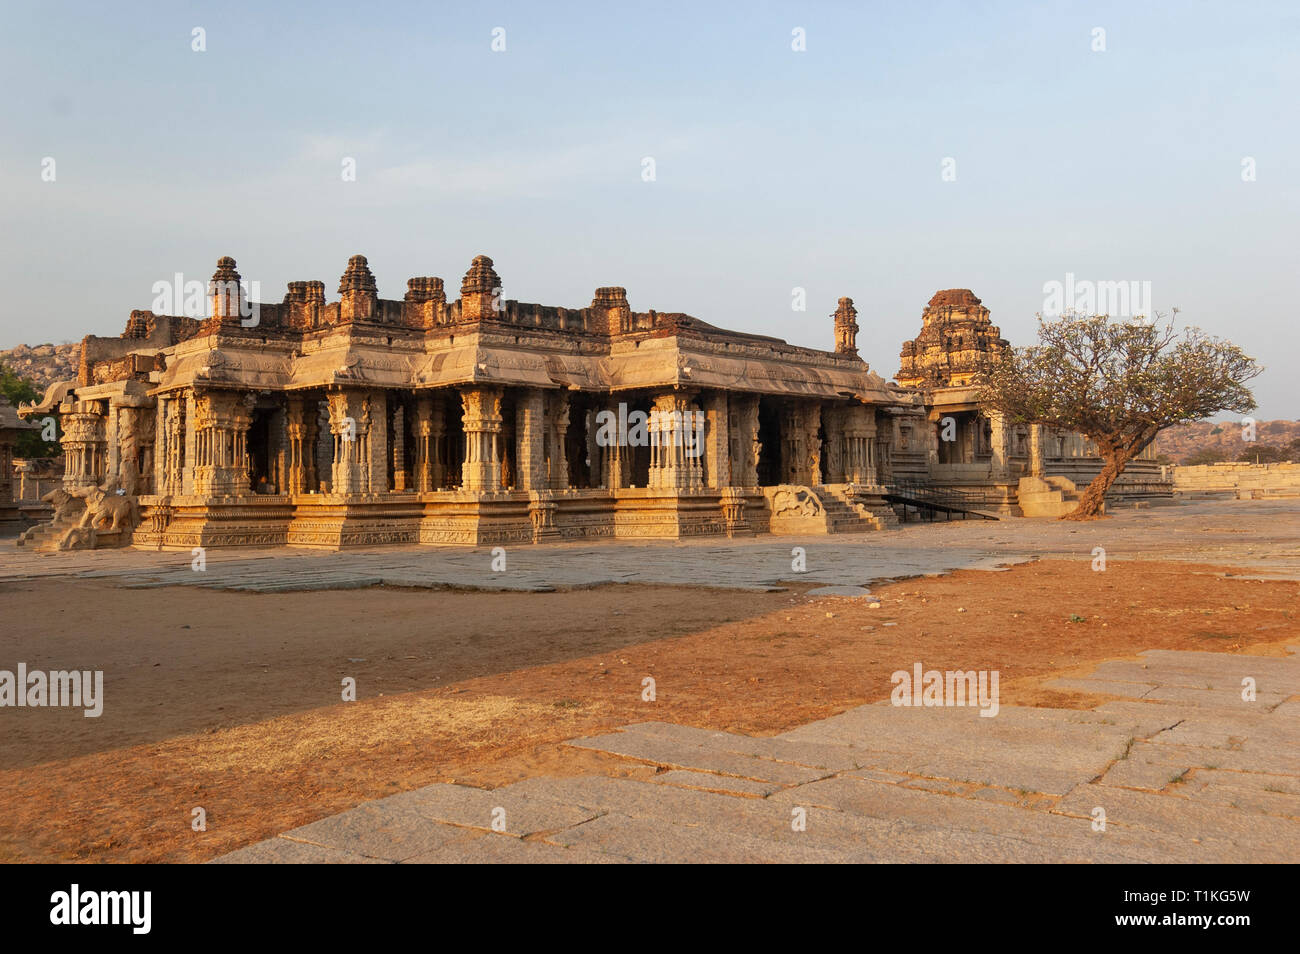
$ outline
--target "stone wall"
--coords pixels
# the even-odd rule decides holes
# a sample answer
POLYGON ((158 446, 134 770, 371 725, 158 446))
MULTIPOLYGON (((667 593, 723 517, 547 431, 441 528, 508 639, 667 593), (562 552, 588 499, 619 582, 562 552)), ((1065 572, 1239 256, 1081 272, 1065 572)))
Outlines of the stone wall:
POLYGON ((1200 493, 1233 493, 1243 499, 1261 497, 1300 496, 1300 463, 1288 463, 1274 464, 1228 463, 1206 465, 1166 467, 1173 480, 1175 493, 1189 494, 1200 493))

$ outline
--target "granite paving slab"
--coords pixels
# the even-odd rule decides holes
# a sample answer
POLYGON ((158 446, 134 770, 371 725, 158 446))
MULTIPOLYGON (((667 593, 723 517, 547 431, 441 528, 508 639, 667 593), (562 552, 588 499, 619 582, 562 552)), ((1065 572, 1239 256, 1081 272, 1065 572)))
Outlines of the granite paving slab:
POLYGON ((434 823, 412 812, 399 810, 389 799, 360 805, 355 809, 285 832, 280 838, 348 852, 370 858, 394 862, 434 849, 465 835, 464 829, 434 823))
POLYGON ((595 817, 595 813, 574 805, 542 796, 526 797, 508 788, 490 790, 449 783, 441 783, 386 798, 374 804, 415 816, 426 823, 431 820, 439 823, 513 835, 518 837, 578 825, 595 817))
POLYGON ((992 719, 969 707, 896 707, 887 703, 867 705, 772 736, 758 737, 662 722, 644 722, 568 744, 659 770, 648 779, 607 776, 533 777, 494 789, 442 783, 371 802, 227 855, 220 862, 590 863, 621 862, 984 863, 1293 862, 1300 859, 1300 731, 1291 702, 1229 705, 1210 686, 1247 670, 1291 680, 1287 659, 1206 653, 1160 653, 1143 663, 1101 664, 1107 678, 1090 681, 1152 687, 1143 698, 1108 702, 1090 711, 1002 706, 992 719))
POLYGON ((1059 811, 1089 814, 1098 805, 1105 810, 1107 825, 1144 828, 1154 831, 1230 842, 1238 848, 1237 860, 1270 863, 1295 863, 1300 857, 1300 821, 1277 817, 1239 807, 1225 806, 1179 794, 1156 794, 1098 784, 1088 784, 1079 787, 1064 798, 1058 807, 1059 811))
POLYGON ((573 740, 566 745, 595 750, 676 768, 704 770, 720 774, 781 784, 797 784, 824 777, 829 774, 827 770, 719 750, 666 738, 623 732, 618 732, 592 738, 573 740))

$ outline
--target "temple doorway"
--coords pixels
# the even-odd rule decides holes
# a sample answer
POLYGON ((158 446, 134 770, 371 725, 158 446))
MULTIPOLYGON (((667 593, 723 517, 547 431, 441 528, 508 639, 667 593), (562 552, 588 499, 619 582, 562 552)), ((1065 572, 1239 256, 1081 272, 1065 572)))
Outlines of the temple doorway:
POLYGON ((761 447, 757 467, 757 478, 760 486, 774 486, 782 483, 781 462, 782 453, 781 446, 780 407, 776 400, 764 397, 759 400, 758 427, 758 437, 761 447))
MULTIPOLYGON (((651 448, 647 440, 638 440, 635 444, 629 443, 621 449, 629 456, 629 467, 628 476, 629 486, 641 488, 648 487, 651 458, 651 448)), ((648 398, 643 397, 628 400, 628 416, 630 420, 633 411, 638 411, 645 417, 641 420, 648 421, 652 405, 648 398)), ((633 426, 630 422, 628 426, 629 434, 632 430, 633 426)))
POLYGON ((250 490, 255 494, 272 494, 279 491, 276 485, 277 475, 272 470, 271 435, 271 422, 276 412, 273 408, 259 408, 254 410, 247 437, 247 464, 250 490))
POLYGON ((461 403, 454 394, 447 402, 449 410, 445 417, 445 432, 441 439, 441 459, 444 463, 444 474, 441 489, 460 488, 462 480, 463 466, 465 454, 465 441, 462 416, 459 412, 461 403))

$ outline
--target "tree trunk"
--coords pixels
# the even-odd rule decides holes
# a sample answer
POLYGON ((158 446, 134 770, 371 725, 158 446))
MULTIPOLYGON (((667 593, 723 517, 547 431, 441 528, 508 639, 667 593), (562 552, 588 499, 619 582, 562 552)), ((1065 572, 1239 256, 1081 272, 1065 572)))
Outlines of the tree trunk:
POLYGON ((1119 449, 1103 453, 1103 465, 1099 473, 1081 496, 1077 508, 1063 516, 1059 519, 1080 521, 1094 519, 1100 516, 1106 493, 1121 474, 1130 459, 1130 455, 1119 449))

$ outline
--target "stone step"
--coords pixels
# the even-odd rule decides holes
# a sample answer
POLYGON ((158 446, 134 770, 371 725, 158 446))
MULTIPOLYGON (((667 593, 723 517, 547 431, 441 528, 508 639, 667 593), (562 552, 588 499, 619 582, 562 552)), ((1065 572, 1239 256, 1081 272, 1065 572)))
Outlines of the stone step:
POLYGON ((657 818, 639 818, 610 813, 578 828, 557 833, 547 839, 554 844, 630 857, 644 863, 690 864, 697 863, 747 864, 771 862, 778 854, 783 862, 832 864, 849 863, 856 859, 841 845, 818 844, 810 840, 800 842, 792 840, 778 846, 767 839, 746 834, 720 830, 713 826, 684 826, 657 818))
MULTIPOLYGON (((781 737, 803 744, 811 742, 850 746, 860 751, 859 762, 873 769, 1050 794, 1063 794, 1081 782, 1094 778, 1122 755, 1136 734, 1136 726, 1109 725, 1062 716, 1039 718, 1021 715, 1002 722, 1002 714, 1017 712, 1013 709, 1002 710, 996 718, 984 719, 973 709, 924 709, 867 706, 821 722, 799 728, 781 737)), ((1166 723, 1155 722, 1148 728, 1156 732, 1166 723)))
POLYGON ((1257 684, 1255 701, 1242 700, 1242 689, 1215 689, 1186 686, 1107 680, 1081 679, 1056 679, 1046 684, 1048 688, 1073 690, 1130 697, 1150 702, 1173 703, 1198 707, 1207 707, 1231 711, 1267 711, 1283 702, 1292 693, 1288 687, 1272 691, 1265 685, 1257 684))
POLYGON ((308 842, 295 841, 281 837, 275 837, 246 847, 212 860, 209 864, 377 864, 392 863, 384 859, 370 857, 354 852, 327 847, 308 842))
POLYGON ((503 788, 489 790, 449 783, 442 783, 388 797, 372 804, 389 809, 409 813, 434 822, 489 831, 499 831, 519 837, 581 824, 595 817, 594 813, 577 806, 541 797, 531 797, 503 788))
MULTIPOLYGON (((1049 861, 1054 857, 1051 849, 999 834, 949 830, 945 824, 914 824, 815 806, 811 801, 793 797, 800 789, 786 789, 780 802, 673 789, 626 779, 589 778, 558 780, 534 779, 511 786, 584 800, 588 808, 605 812, 598 820, 545 838, 556 843, 632 854, 640 860, 735 860, 754 861, 793 860, 793 855, 826 861, 892 863, 910 863, 978 860, 1028 863, 1049 861), (803 808, 805 831, 793 830, 794 809, 803 808)), ((1108 860, 1136 860, 1128 857, 1113 857, 1108 860)))
MULTIPOLYGON (((871 531, 885 528, 887 522, 874 512, 862 513, 841 492, 825 487, 818 487, 818 494, 827 513, 830 532, 848 532, 871 531)), ((897 519, 890 508, 890 514, 897 524, 897 519)))
MULTIPOLYGON (((1207 861, 1213 857, 1210 851, 1199 850, 1168 836, 1123 837, 1126 833, 1092 832, 1090 813, 1072 817, 977 799, 943 794, 839 776, 775 794, 767 801, 829 809, 882 820, 895 819, 895 841, 900 841, 900 827, 910 822, 918 832, 927 829, 1013 840, 1033 848, 1032 853, 1061 862, 1100 861, 1207 861)), ((987 860, 965 852, 949 860, 973 861, 987 860)), ((1224 858, 1232 851, 1230 843, 1215 846, 1224 858)))
POLYGON ((1219 669, 1204 667, 1175 667, 1155 662, 1143 663, 1116 661, 1101 663, 1089 677, 1094 680, 1131 682, 1206 689, 1214 687, 1221 688, 1232 685, 1239 687, 1241 678, 1248 674, 1257 680, 1257 688, 1264 681, 1278 681, 1280 692, 1283 682, 1287 686, 1300 686, 1300 666, 1276 664, 1289 661, 1267 657, 1248 657, 1246 661, 1238 660, 1219 669), (1256 663, 1252 659, 1268 661, 1256 663))
POLYGON ((807 767, 835 771, 860 767, 858 751, 850 746, 799 744, 777 737, 755 737, 659 722, 630 724, 622 730, 626 733, 660 737, 720 751, 800 765, 807 767))
POLYGON ((1150 734, 1174 724, 1181 717, 1152 706, 1141 710, 1108 712, 1004 706, 992 718, 981 716, 976 707, 900 707, 884 702, 852 709, 833 717, 804 725, 776 737, 802 743, 813 742, 871 748, 895 744, 907 745, 921 738, 933 743, 945 738, 959 740, 1004 738, 1009 739, 1051 738, 1055 732, 1068 739, 1092 731, 1103 732, 1119 737, 1150 734))
POLYGON ((465 829, 448 824, 431 823, 429 819, 384 800, 360 805, 353 809, 284 833, 278 838, 346 852, 377 860, 395 862, 427 852, 466 835, 465 829))
POLYGON ((1194 793, 1189 796, 1158 794, 1090 783, 1079 787, 1063 799, 1056 810, 1089 815, 1096 806, 1104 809, 1108 826, 1122 826, 1181 835, 1185 837, 1229 841, 1240 849, 1238 861, 1290 863, 1295 861, 1295 846, 1300 843, 1300 822, 1197 799, 1194 793))
POLYGON ((638 860, 628 855, 621 855, 614 851, 594 851, 579 847, 571 848, 543 841, 524 840, 496 833, 469 833, 465 837, 401 861, 402 864, 475 864, 492 863, 515 864, 626 864, 638 860))
POLYGON ((618 732, 596 737, 565 742, 568 746, 599 751, 675 768, 700 770, 741 778, 786 785, 796 784, 827 776, 828 770, 720 750, 674 739, 623 732, 618 732))

